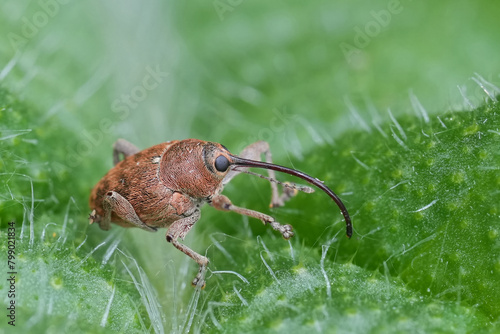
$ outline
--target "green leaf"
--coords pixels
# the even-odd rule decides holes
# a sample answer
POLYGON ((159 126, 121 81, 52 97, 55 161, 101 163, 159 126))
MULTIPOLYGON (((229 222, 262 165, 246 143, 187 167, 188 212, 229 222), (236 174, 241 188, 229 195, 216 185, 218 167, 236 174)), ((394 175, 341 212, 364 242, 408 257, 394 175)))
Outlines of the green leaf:
MULTIPOLYGON (((491 104, 470 112, 450 112, 433 116, 429 122, 424 122, 415 117, 401 117, 370 132, 344 134, 333 147, 325 147, 306 159, 313 175, 324 175, 325 182, 346 195, 342 196, 351 210, 356 234, 353 241, 341 241, 336 259, 350 261, 362 267, 401 277, 412 288, 424 294, 477 307, 493 320, 500 318, 500 306, 495 301, 500 299, 500 238, 498 234, 500 227, 500 173, 499 135, 500 117, 498 105, 491 104)), ((301 218, 312 217, 308 230, 313 236, 321 233, 321 221, 333 220, 315 212, 326 210, 312 196, 299 204, 304 210, 301 218)))
MULTIPOLYGON (((246 332, 272 333, 337 332, 374 332, 395 333, 420 331, 425 332, 441 331, 451 333, 464 332, 484 328, 488 321, 482 314, 469 307, 452 302, 427 297, 407 287, 401 279, 382 275, 370 270, 366 270, 352 264, 335 264, 328 260, 319 261, 313 250, 307 247, 298 245, 291 250, 283 240, 269 240, 264 243, 261 238, 260 250, 256 250, 254 241, 224 242, 225 249, 233 255, 238 264, 234 267, 245 279, 229 274, 218 274, 216 280, 209 280, 210 285, 216 283, 217 287, 207 291, 212 297, 205 308, 200 331, 237 333, 246 332), (220 296, 218 302, 214 301, 215 296, 220 296)), ((325 255, 328 251, 328 247, 323 247, 325 255)), ((219 264, 216 256, 214 265, 219 264)))
MULTIPOLYGON (((118 243, 102 242, 96 247, 89 246, 86 233, 82 226, 84 215, 70 195, 78 196, 87 192, 78 189, 65 171, 52 168, 51 162, 64 161, 61 150, 50 150, 66 135, 57 122, 43 128, 32 129, 31 123, 38 111, 21 103, 4 89, 0 87, 0 150, 2 154, 0 162, 1 198, 0 207, 1 237, 0 252, 7 255, 10 249, 13 257, 10 269, 2 267, 10 281, 2 280, 0 292, 7 302, 14 301, 16 308, 15 328, 2 319, 0 326, 9 330, 20 328, 24 332, 44 329, 48 332, 91 332, 98 333, 112 331, 118 332, 143 330, 150 326, 145 303, 136 287, 130 280, 131 275, 138 275, 133 262, 122 256, 123 266, 112 254, 118 243), (95 260, 95 253, 102 245, 106 251, 99 250, 100 258, 95 260), (76 210, 79 217, 75 222, 73 218, 76 210), (72 183, 67 189, 63 183, 72 183), (58 198, 65 199, 63 204, 58 198), (126 270, 131 270, 130 276, 126 270)), ((144 289, 148 289, 147 282, 142 281, 144 289)))
MULTIPOLYGON (((351 241, 344 237, 344 222, 335 205, 323 193, 299 194, 283 208, 272 209, 279 221, 294 224, 296 235, 290 245, 252 220, 251 229, 241 228, 239 215, 204 208, 202 221, 215 221, 212 225, 200 223, 198 231, 211 237, 193 244, 212 244, 207 253, 211 260, 206 292, 178 289, 193 278, 196 265, 186 262, 190 269, 181 274, 173 288, 173 298, 192 295, 191 304, 173 328, 236 332, 247 330, 293 332, 330 329, 365 332, 437 331, 456 332, 486 330, 498 325, 500 314, 497 301, 500 297, 499 200, 500 105, 491 103, 476 110, 465 112, 448 112, 425 121, 417 116, 403 116, 379 125, 377 130, 344 133, 333 145, 319 146, 302 160, 294 163, 296 167, 321 178, 338 193, 351 213, 355 232, 351 241)), ((166 325, 157 290, 162 289, 156 280, 152 282, 133 256, 144 252, 127 237, 129 251, 116 249, 122 238, 113 231, 110 235, 94 230, 90 234, 81 228, 87 208, 80 209, 75 199, 65 203, 56 200, 67 193, 64 183, 74 184, 72 196, 85 198, 87 189, 42 161, 58 161, 60 152, 40 149, 52 145, 63 133, 51 131, 30 131, 29 123, 19 113, 36 113, 2 89, 1 109, 2 126, 2 165, 3 195, 1 217, 3 231, 7 231, 7 222, 16 221, 16 291, 23 291, 16 300, 23 328, 71 329, 77 331, 138 331, 151 327, 160 332, 166 325), (34 205, 47 207, 46 213, 35 209, 34 205), (30 156, 30 163, 16 157, 30 156)), ((240 198, 242 205, 261 211, 266 200, 262 180, 256 179, 258 191, 241 193, 251 176, 245 175, 236 179, 225 193, 240 198)), ((160 271, 162 276, 169 274, 160 257, 146 272, 160 271)), ((152 237, 133 234, 138 246, 152 237)), ((9 285, 3 284, 0 293, 6 295, 9 285)), ((0 250, 8 252, 5 237, 0 250)))
MULTIPOLYGON (((256 248, 245 242, 227 247, 223 254, 233 254, 232 264, 242 276, 250 275, 250 285, 238 284, 239 293, 247 299, 248 307, 237 301, 230 282, 223 281, 210 300, 218 296, 225 304, 231 292, 231 311, 221 312, 218 328, 236 328, 234 332, 247 328, 279 329, 285 332, 305 332, 313 330, 310 326, 360 332, 380 331, 399 332, 417 328, 425 333, 442 329, 448 332, 461 332, 487 328, 490 322, 498 323, 500 316, 500 261, 500 216, 499 170, 500 162, 500 110, 497 103, 468 112, 450 112, 432 117, 428 123, 415 116, 400 117, 369 132, 351 132, 344 134, 331 146, 319 147, 294 166, 323 180, 340 194, 352 216, 355 232, 351 241, 346 238, 343 218, 324 193, 300 194, 283 208, 272 213, 281 221, 294 224, 297 242, 293 246, 311 256, 300 267, 307 279, 289 268, 294 266, 281 255, 270 265, 277 274, 278 280, 274 280, 259 257, 267 248, 256 248), (327 259, 339 264, 328 263, 327 274, 332 285, 332 299, 326 298, 324 274, 321 270, 321 245, 332 245, 327 259), (318 308, 329 315, 317 318, 318 308), (304 289, 303 280, 307 280, 312 287, 304 289), (374 295, 371 283, 381 289, 374 295), (285 300, 283 308, 275 306, 285 300), (349 311, 355 315, 350 319, 349 311)), ((258 208, 260 201, 246 200, 245 207, 258 208)), ((212 260, 212 265, 220 268, 221 264, 212 260)))
MULTIPOLYGON (((16 222, 16 327, 9 326, 3 312, 0 332, 38 333, 85 332, 316 332, 498 332, 500 327, 499 189, 499 105, 490 102, 498 87, 498 3, 472 2, 359 1, 265 2, 233 1, 197 2, 94 3, 51 0, 6 2, 0 16, 0 112, 0 252, 7 255, 10 221, 16 222), (351 240, 346 239, 344 222, 335 205, 324 193, 299 194, 284 207, 269 209, 270 189, 266 181, 246 175, 234 179, 223 191, 235 204, 267 213, 294 226, 295 236, 289 243, 258 221, 204 207, 202 217, 184 243, 211 259, 205 291, 193 290, 189 284, 198 270, 195 263, 166 242, 163 232, 154 234, 115 226, 108 233, 88 224, 88 195, 92 187, 111 166, 111 144, 120 136, 144 148, 163 141, 191 137, 222 142, 235 153, 252 142, 266 139, 272 148, 274 163, 298 168, 322 180, 340 195, 352 215, 355 232, 351 240), (341 48, 348 43, 359 50, 352 58, 341 48), (358 33, 373 29, 360 47, 358 33), (417 116, 407 111, 408 90, 417 116), (151 69, 163 74, 152 82, 151 69), (391 5, 399 8, 382 18, 391 5), (391 107, 392 114, 377 113, 391 107), (13 33, 21 44, 12 43, 13 33)), ((4 279, 0 291, 6 304, 10 283, 4 279)), ((298 181, 280 174, 279 180, 298 181)))

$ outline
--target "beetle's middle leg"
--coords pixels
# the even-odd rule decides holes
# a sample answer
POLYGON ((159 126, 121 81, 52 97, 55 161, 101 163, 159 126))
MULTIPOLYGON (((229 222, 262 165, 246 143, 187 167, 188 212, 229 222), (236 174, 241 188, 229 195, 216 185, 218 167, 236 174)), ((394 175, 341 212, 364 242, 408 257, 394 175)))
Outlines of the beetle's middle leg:
POLYGON ((120 154, 122 154, 125 158, 131 155, 133 155, 139 152, 140 151, 136 146, 124 139, 119 138, 113 145, 113 161, 114 165, 118 164, 120 161, 120 154))
POLYGON ((257 211, 236 206, 224 195, 218 195, 212 199, 210 205, 219 210, 224 211, 232 211, 240 214, 259 219, 265 224, 269 224, 275 230, 280 232, 285 239, 290 239, 294 234, 292 230, 292 226, 288 224, 283 225, 276 221, 273 217, 257 211))
POLYGON ((192 282, 192 285, 195 286, 200 285, 203 289, 205 286, 205 282, 203 278, 207 266, 209 262, 208 258, 199 254, 183 244, 178 241, 179 237, 182 241, 194 224, 200 217, 200 211, 196 210, 191 215, 176 221, 169 227, 166 234, 166 238, 167 242, 171 243, 178 249, 190 257, 194 260, 199 264, 199 271, 198 273, 192 282))
MULTIPOLYGON (((272 157, 269 144, 264 141, 258 141, 244 148, 238 156, 242 158, 261 161, 261 155, 264 154, 265 156, 265 161, 272 164, 272 157)), ((272 197, 270 207, 276 207, 283 206, 286 201, 297 194, 297 190, 291 188, 283 187, 283 192, 280 196, 278 189, 277 184, 271 181, 272 197)), ((238 171, 230 171, 224 179, 223 183, 225 184, 229 182, 232 178, 238 174, 238 171)), ((275 174, 274 170, 268 169, 268 174, 271 179, 275 179, 275 174)))

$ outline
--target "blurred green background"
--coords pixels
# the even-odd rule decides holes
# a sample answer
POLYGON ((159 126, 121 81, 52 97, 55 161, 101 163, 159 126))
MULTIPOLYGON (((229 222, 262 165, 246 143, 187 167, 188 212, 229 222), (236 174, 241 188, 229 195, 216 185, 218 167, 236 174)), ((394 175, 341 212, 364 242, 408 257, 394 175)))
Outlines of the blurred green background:
MULTIPOLYGON (((0 13, 0 140, 2 250, 8 221, 16 220, 19 238, 20 264, 17 329, 21 332, 104 332, 237 331, 327 331, 367 332, 496 331, 500 310, 490 298, 499 297, 498 196, 498 108, 494 105, 478 110, 500 85, 499 3, 488 1, 294 1, 282 2, 218 1, 165 2, 161 1, 3 1, 0 13), (235 153, 256 140, 269 141, 275 162, 303 170, 327 182, 343 199, 354 218, 355 234, 352 241, 335 239, 344 233, 341 218, 323 194, 300 195, 286 207, 269 211, 269 190, 266 182, 247 175, 236 178, 225 193, 237 204, 273 214, 278 220, 293 224, 298 234, 289 245, 256 221, 204 208, 201 219, 185 241, 202 254, 207 248, 213 271, 236 271, 252 278, 248 288, 234 274, 212 274, 203 293, 196 292, 189 285, 197 266, 164 241, 164 232, 154 234, 115 227, 107 233, 87 224, 88 195, 92 187, 111 166, 111 145, 120 136, 143 148, 166 140, 196 138, 220 142, 235 153), (417 211, 433 200, 430 184, 399 195, 413 210, 390 202, 377 202, 382 193, 401 182, 427 182, 429 177, 407 179, 409 166, 425 171, 435 159, 446 162, 434 177, 440 190, 436 216, 421 218, 417 211), (451 265, 435 272, 439 279, 425 275, 429 254, 455 245, 444 229, 455 230, 456 224, 483 224, 487 239, 474 239, 480 232, 457 233, 457 245, 466 244, 464 267, 451 265), (436 243, 425 251, 400 259, 398 254, 426 239, 436 243), (450 130, 442 146, 426 155, 439 140, 426 142, 425 134, 450 130), (286 293, 273 286, 274 279, 265 261, 275 264, 276 277, 292 287, 286 293), (347 288, 336 295, 324 287, 323 276, 347 288), (299 284, 292 274, 301 275, 306 271, 310 285, 299 284), (478 215, 467 216, 468 205, 479 203, 478 215), (463 210, 450 216, 451 196, 456 196, 455 205, 463 210), (411 138, 403 150, 392 137, 411 138), (266 311, 269 317, 258 318, 265 305, 282 306, 266 311), (464 195, 476 185, 474 195, 489 194, 485 199, 464 195), (336 251, 322 258, 322 250, 333 244, 336 251), (298 321, 279 327, 280 316, 298 321), (350 276, 358 279, 360 286, 341 280, 350 276), (488 158, 462 160, 468 153, 488 158), (467 110, 469 114, 455 117, 452 110, 467 110), (412 164, 425 156, 428 167, 412 164), (418 227, 413 230, 399 229, 399 223, 418 227), (369 155, 387 151, 400 158, 396 163, 389 154, 369 155), (431 229, 450 219, 441 232, 431 229), (458 272, 468 281, 453 282, 458 272), (391 293, 378 296, 379 288, 391 293), (485 125, 482 133, 473 124, 485 125), (477 269, 471 261, 484 262, 477 269)), ((0 330, 12 332, 4 318, 0 330)))

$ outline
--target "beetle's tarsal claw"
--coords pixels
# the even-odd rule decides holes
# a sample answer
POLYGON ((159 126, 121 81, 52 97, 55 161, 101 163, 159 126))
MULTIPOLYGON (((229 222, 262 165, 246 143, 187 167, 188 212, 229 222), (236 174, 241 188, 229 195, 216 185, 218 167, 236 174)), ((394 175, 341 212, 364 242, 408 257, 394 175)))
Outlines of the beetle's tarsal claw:
MULTIPOLYGON (((283 183, 282 194, 277 198, 273 198, 271 203, 270 204, 270 208, 274 208, 284 206, 287 201, 298 194, 299 190, 297 187, 299 187, 299 186, 289 182, 285 182, 283 183)), ((306 187, 310 189, 312 188, 306 187)))
POLYGON ((96 210, 94 209, 90 214, 88 220, 89 218, 89 224, 92 224, 97 221, 97 219, 96 210))
POLYGON ((206 265, 200 265, 199 271, 198 273, 191 283, 194 288, 199 287, 202 289, 204 289, 206 285, 206 281, 204 279, 205 274, 206 270, 206 265))
MULTIPOLYGON (((287 197, 287 199, 289 199, 297 195, 299 191, 297 188, 288 187, 284 187, 283 192, 287 197)), ((293 185, 293 184, 289 182, 285 182, 285 184, 289 185, 293 185)), ((308 187, 306 187, 309 189, 312 189, 308 187)))
POLYGON ((200 279, 197 277, 194 278, 192 282, 192 286, 196 288, 198 286, 200 286, 201 289, 204 289, 206 286, 206 282, 204 280, 200 279))
POLYGON ((294 228, 290 225, 289 224, 283 225, 277 222, 271 222, 270 224, 273 229, 280 232, 282 234, 283 238, 287 240, 294 236, 293 229, 294 228))

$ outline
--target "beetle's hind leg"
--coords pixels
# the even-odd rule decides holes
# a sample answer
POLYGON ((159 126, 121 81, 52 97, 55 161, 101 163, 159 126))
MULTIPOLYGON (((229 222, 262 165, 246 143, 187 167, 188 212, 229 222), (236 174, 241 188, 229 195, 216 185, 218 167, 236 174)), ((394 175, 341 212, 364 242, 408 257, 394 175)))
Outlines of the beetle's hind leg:
MULTIPOLYGON (((265 156, 265 161, 272 164, 272 157, 269 144, 264 141, 258 141, 244 148, 239 155, 241 158, 254 160, 261 161, 261 155, 264 154, 265 156)), ((286 201, 296 195, 298 191, 292 187, 286 187, 286 186, 282 188, 283 192, 280 194, 276 183, 271 181, 272 197, 270 207, 279 207, 284 205, 286 201)), ((224 179, 223 183, 226 184, 235 176, 238 174, 238 171, 230 171, 224 179)), ((274 170, 268 169, 268 174, 270 179, 276 179, 274 170)))
POLYGON ((131 155, 133 155, 139 152, 140 150, 133 144, 125 140, 120 138, 113 145, 113 161, 114 165, 118 164, 121 160, 120 159, 120 154, 122 154, 125 158, 131 155))
POLYGON ((284 238, 288 240, 294 235, 292 226, 288 224, 283 225, 278 222, 271 216, 252 210, 240 207, 233 205, 231 201, 225 195, 220 195, 212 199, 210 205, 219 210, 224 211, 232 211, 240 214, 259 219, 265 224, 269 224, 273 229, 280 232, 284 238))
POLYGON ((104 230, 103 225, 109 229, 109 224, 111 220, 111 215, 114 211, 118 217, 131 224, 142 229, 153 232, 157 231, 157 229, 148 225, 141 221, 130 202, 118 193, 114 191, 108 191, 103 198, 103 207, 105 211, 105 216, 101 217, 101 221, 99 223, 100 227, 104 230))

